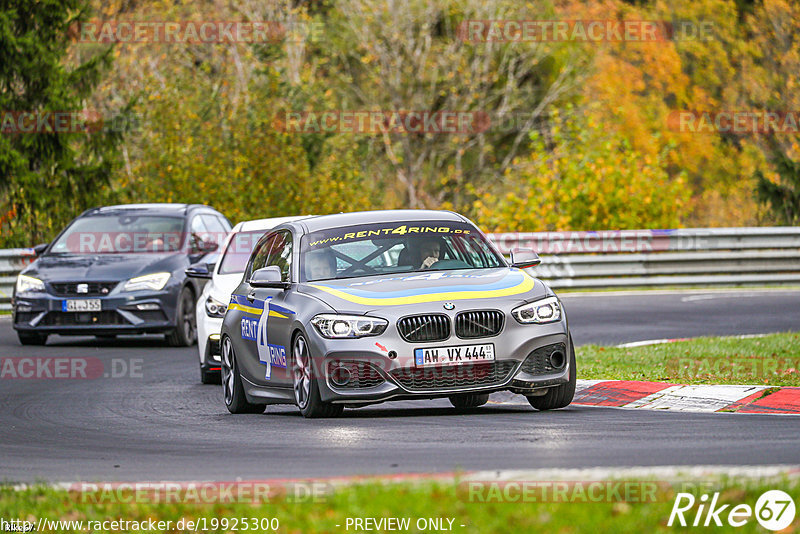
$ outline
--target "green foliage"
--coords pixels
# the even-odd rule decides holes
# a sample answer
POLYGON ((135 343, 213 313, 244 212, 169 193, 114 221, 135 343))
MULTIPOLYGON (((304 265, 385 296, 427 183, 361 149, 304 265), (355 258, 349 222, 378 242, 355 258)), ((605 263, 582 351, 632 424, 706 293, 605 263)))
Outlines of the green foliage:
POLYGON ((479 224, 491 230, 528 231, 549 231, 567 228, 578 228, 586 230, 639 228, 645 220, 655 227, 668 228, 678 226, 681 208, 687 204, 690 194, 683 176, 671 178, 666 170, 665 158, 643 155, 633 148, 625 137, 608 131, 601 122, 594 119, 592 113, 599 105, 587 107, 588 116, 554 114, 551 118, 552 128, 543 135, 533 132, 531 136, 530 156, 517 161, 515 167, 509 170, 504 181, 481 193, 473 208, 479 224))
MULTIPOLYGON (((0 246, 28 246, 48 239, 81 210, 109 200, 114 195, 107 187, 116 163, 120 134, 109 130, 92 133, 0 133, 0 246)), ((80 112, 110 64, 110 49, 72 66, 65 59, 69 43, 69 26, 87 17, 87 6, 85 0, 44 0, 35 2, 21 0, 0 2, 0 110, 13 113, 80 112)))
POLYGON ((773 151, 775 159, 775 168, 779 177, 778 181, 772 181, 760 170, 756 173, 758 197, 761 201, 769 204, 774 214, 780 223, 788 225, 800 225, 800 161, 791 158, 779 148, 775 147, 773 151))

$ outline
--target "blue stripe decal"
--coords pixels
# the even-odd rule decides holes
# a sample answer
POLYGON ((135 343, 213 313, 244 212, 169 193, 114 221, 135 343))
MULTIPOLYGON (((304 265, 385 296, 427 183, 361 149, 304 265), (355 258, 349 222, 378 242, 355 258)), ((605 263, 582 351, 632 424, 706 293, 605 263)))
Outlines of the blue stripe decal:
MULTIPOLYGON (((252 301, 248 300, 245 296, 233 294, 231 296, 231 302, 244 306, 261 309, 263 310, 265 301, 260 299, 255 299, 252 301)), ((267 301, 273 297, 267 297, 267 301)))
POLYGON ((269 310, 273 310, 281 313, 294 315, 296 313, 288 309, 272 303, 270 303, 269 306, 269 310))

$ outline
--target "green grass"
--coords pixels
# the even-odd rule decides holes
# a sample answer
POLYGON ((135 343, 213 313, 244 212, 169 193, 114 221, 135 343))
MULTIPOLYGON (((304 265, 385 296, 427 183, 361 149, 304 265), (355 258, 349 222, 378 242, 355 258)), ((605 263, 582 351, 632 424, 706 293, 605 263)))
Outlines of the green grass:
POLYGON ((800 386, 800 333, 784 333, 755 338, 715 337, 699 338, 678 342, 630 348, 603 347, 594 345, 576 347, 576 354, 579 379, 606 379, 660 381, 690 384, 739 384, 785 386, 800 386))
MULTIPOLYGON (((375 482, 341 487, 316 502, 291 502, 284 498, 258 504, 242 503, 190 504, 133 502, 104 504, 89 502, 80 494, 41 487, 19 491, 0 489, 0 517, 6 519, 26 519, 35 523, 41 517, 51 520, 96 521, 120 519, 130 521, 156 520, 169 521, 206 519, 207 526, 214 519, 228 518, 228 528, 208 528, 206 532, 242 532, 231 527, 232 518, 278 518, 282 533, 354 532, 353 526, 346 530, 347 518, 385 518, 389 517, 412 518, 410 532, 420 532, 414 525, 418 518, 454 518, 452 531, 458 533, 529 532, 561 532, 565 533, 596 532, 623 533, 683 531, 687 528, 666 526, 674 502, 676 486, 664 483, 663 490, 644 502, 583 502, 570 491, 567 502, 470 502, 469 491, 454 483, 422 481, 385 484, 375 482)), ((776 482, 698 481, 690 484, 695 495, 720 491, 719 505, 744 503, 752 506, 765 490, 782 489, 800 504, 800 486, 796 480, 784 478, 776 482)), ((711 527, 714 532, 764 532, 752 517, 743 528, 711 527)), ((696 504, 687 518, 692 521, 697 510, 696 504)), ((727 512, 720 517, 725 521, 727 512)), ((74 528, 60 531, 73 532, 74 528)))

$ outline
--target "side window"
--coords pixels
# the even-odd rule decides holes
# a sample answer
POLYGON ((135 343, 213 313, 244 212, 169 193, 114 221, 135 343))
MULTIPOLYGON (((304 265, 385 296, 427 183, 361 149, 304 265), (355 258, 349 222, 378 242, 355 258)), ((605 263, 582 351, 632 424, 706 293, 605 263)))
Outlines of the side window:
POLYGON ((208 237, 208 231, 200 215, 196 215, 191 219, 190 230, 190 236, 189 245, 194 252, 199 248, 197 246, 199 241, 205 241, 208 237))
POLYGON ((220 223, 223 227, 225 232, 227 233, 231 231, 232 227, 228 221, 223 217, 217 216, 217 218, 220 223))
POLYGON ((265 267, 271 248, 276 236, 274 234, 269 236, 264 237, 255 247, 245 274, 245 280, 248 280, 253 272, 261 268, 265 267))
POLYGON ((286 282, 290 281, 291 274, 292 237, 290 232, 286 231, 282 231, 275 235, 275 241, 270 253, 269 258, 267 262, 267 266, 275 265, 281 269, 282 275, 282 280, 286 282))
POLYGON ((218 244, 222 244, 227 233, 226 229, 222 225, 217 217, 209 214, 205 214, 201 216, 204 224, 209 233, 209 239, 218 244))
POLYGON ((202 234, 207 232, 207 229, 200 215, 197 215, 192 218, 191 225, 191 232, 197 234, 202 234))

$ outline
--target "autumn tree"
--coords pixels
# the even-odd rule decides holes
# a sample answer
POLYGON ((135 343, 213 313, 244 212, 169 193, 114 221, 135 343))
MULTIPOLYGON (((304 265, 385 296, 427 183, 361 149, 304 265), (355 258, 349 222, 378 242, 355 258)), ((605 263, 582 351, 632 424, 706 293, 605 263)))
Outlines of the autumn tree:
POLYGON ((0 110, 4 128, 0 136, 0 246, 27 246, 50 239, 76 214, 113 196, 108 184, 118 160, 119 132, 101 127, 93 113, 84 113, 88 101, 110 64, 112 51, 106 47, 78 64, 67 61, 66 54, 71 42, 69 26, 88 17, 88 6, 84 0, 5 0, 0 3, 0 110), (13 124, 24 113, 35 118, 34 132, 28 133, 13 124), (61 128, 48 118, 48 113, 58 113, 70 118, 75 127, 61 128))

